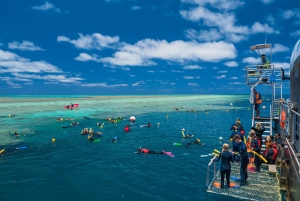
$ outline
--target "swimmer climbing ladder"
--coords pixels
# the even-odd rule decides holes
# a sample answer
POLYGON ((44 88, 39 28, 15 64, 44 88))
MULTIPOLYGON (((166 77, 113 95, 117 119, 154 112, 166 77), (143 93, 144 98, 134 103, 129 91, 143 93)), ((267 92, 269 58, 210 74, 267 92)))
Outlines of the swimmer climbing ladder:
MULTIPOLYGON (((243 199, 251 200, 268 201, 281 201, 282 199, 280 192, 280 186, 278 177, 279 177, 278 173, 272 174, 268 171, 268 166, 261 166, 261 170, 259 173, 255 172, 248 172, 247 185, 239 187, 226 189, 221 189, 218 187, 220 182, 220 175, 219 170, 216 174, 213 179, 208 185, 207 192, 212 193, 221 194, 227 196, 235 197, 243 199)), ((231 185, 239 186, 239 182, 234 180, 240 177, 240 163, 233 163, 231 167, 231 182, 230 180, 231 185)), ((212 162, 211 160, 208 167, 208 170, 212 162)))

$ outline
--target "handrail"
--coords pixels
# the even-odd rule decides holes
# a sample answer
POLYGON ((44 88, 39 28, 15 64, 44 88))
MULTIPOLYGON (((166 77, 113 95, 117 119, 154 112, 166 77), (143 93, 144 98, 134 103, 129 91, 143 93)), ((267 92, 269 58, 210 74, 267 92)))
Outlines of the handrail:
POLYGON ((216 175, 216 161, 215 163, 214 160, 217 156, 216 154, 210 161, 208 164, 207 170, 206 181, 206 186, 208 187, 209 186, 209 182, 210 168, 211 164, 214 162, 214 175, 216 175))

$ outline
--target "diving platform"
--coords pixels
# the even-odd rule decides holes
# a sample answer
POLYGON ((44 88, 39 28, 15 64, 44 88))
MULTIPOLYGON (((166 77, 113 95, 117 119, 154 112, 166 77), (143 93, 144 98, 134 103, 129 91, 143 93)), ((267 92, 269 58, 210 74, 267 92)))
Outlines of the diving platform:
MULTIPOLYGON (((221 179, 219 170, 217 173, 209 185, 208 184, 207 192, 211 193, 220 194, 225 196, 229 196, 234 197, 241 199, 263 201, 282 201, 282 196, 280 190, 280 182, 279 178, 280 176, 277 169, 275 165, 269 168, 270 165, 264 165, 262 164, 260 168, 260 172, 256 172, 248 171, 248 178, 245 186, 240 186, 240 182, 235 180, 240 177, 240 163, 232 163, 231 170, 231 179, 230 184, 235 187, 227 188, 222 188, 224 189, 219 188, 219 184, 221 179)), ((226 178, 225 181, 226 184, 226 178)))

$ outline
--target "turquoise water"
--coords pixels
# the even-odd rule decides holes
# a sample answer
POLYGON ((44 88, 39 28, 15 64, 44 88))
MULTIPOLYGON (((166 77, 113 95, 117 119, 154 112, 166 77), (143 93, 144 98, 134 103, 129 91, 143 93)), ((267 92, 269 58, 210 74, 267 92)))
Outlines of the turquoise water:
POLYGON ((241 118, 243 124, 246 129, 251 127, 251 113, 248 95, 175 95, 171 96, 144 96, 126 97, 120 96, 110 97, 96 96, 36 97, 0 97, 0 149, 6 149, 5 153, 0 155, 0 200, 88 200, 144 200, 148 201, 159 200, 163 201, 176 200, 239 200, 234 198, 207 193, 205 183, 207 164, 211 161, 209 157, 199 157, 211 153, 215 148, 220 149, 224 141, 220 141, 219 137, 226 139, 231 135, 229 129, 236 118, 241 118), (178 146, 172 144, 178 142, 185 144, 196 139, 181 139, 181 128, 190 132, 200 139, 204 145, 178 146), (87 136, 80 135, 81 130, 86 127, 103 133, 99 143, 87 142, 87 136), (157 151, 171 151, 176 157, 158 154, 134 154, 139 146, 157 151), (114 124, 105 121, 106 117, 129 119, 130 116, 135 116, 137 120, 134 124, 125 120, 114 124), (56 122, 57 117, 71 118, 81 123, 77 126, 64 129, 60 126, 68 126, 72 121, 56 122), (72 103, 80 103, 80 110, 64 110, 63 106, 72 103), (119 141, 115 143, 106 142, 114 137, 118 135, 119 141), (131 132, 124 132, 123 128, 128 123, 131 127, 131 132), (22 132, 18 137, 10 136, 8 132, 22 132), (153 125, 149 128, 139 126, 149 122, 153 125), (29 149, 15 150, 18 146, 27 146, 29 149), (96 127, 97 122, 105 123, 103 128, 96 127), (196 108, 197 112, 185 112, 196 108), (7 114, 17 114, 11 118, 7 114), (56 139, 55 143, 51 142, 52 137, 56 139), (91 119, 83 119, 86 115, 91 119))

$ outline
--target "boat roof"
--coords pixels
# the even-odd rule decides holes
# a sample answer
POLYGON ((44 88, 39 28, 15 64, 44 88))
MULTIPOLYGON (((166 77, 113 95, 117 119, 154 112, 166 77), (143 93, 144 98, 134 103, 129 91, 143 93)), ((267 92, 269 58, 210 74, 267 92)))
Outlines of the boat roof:
POLYGON ((250 50, 254 50, 263 49, 270 48, 273 46, 270 44, 258 44, 253 46, 252 47, 251 45, 250 50))

